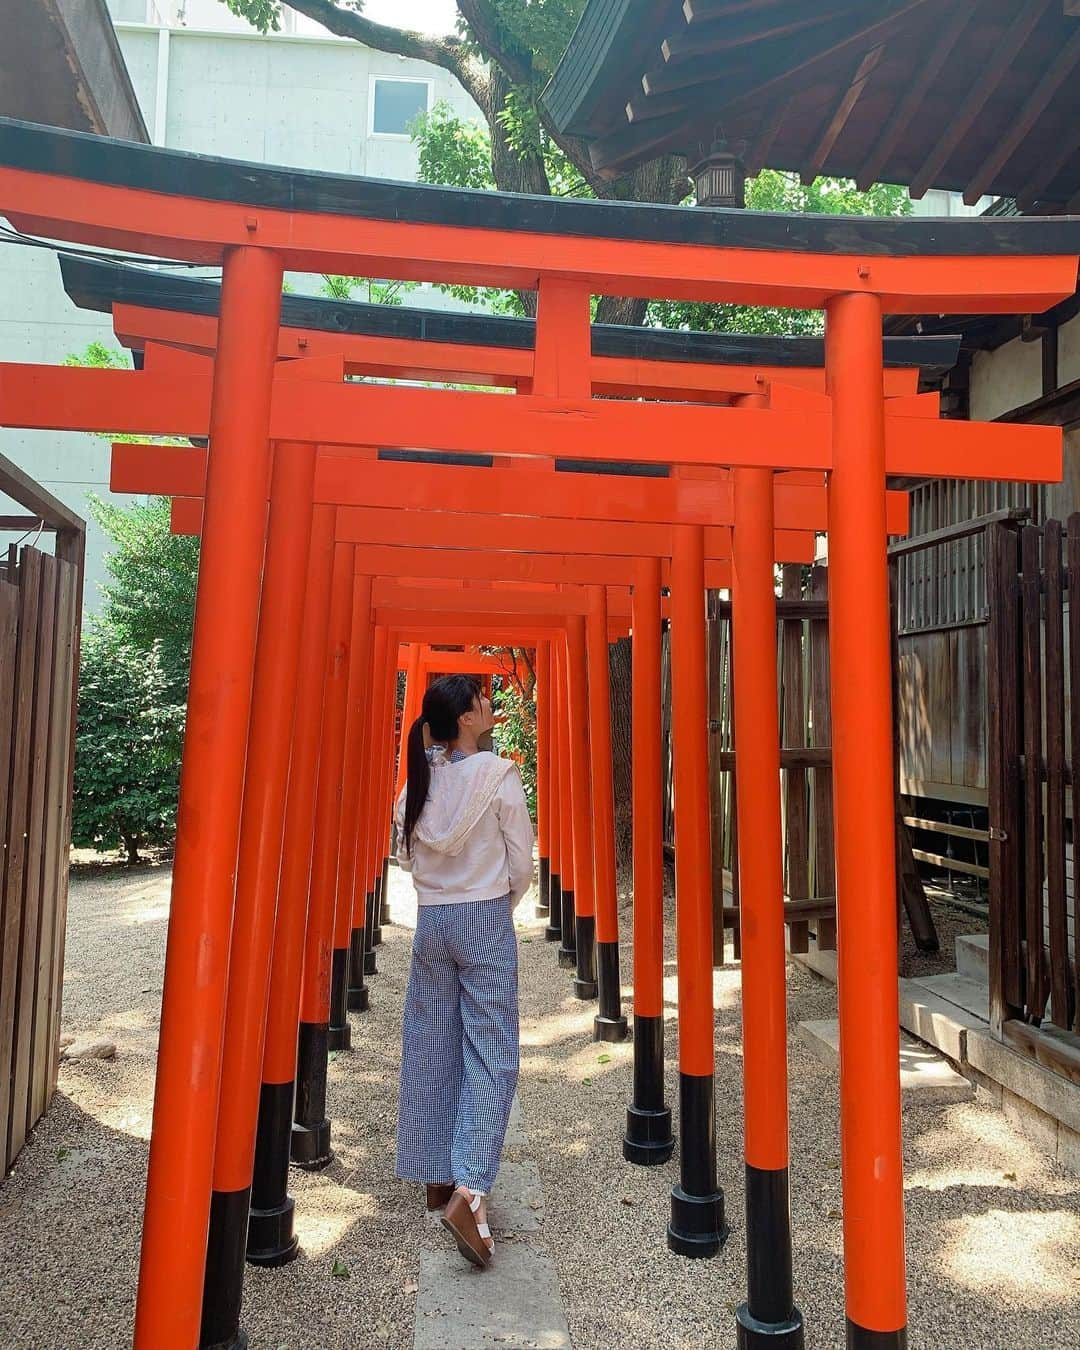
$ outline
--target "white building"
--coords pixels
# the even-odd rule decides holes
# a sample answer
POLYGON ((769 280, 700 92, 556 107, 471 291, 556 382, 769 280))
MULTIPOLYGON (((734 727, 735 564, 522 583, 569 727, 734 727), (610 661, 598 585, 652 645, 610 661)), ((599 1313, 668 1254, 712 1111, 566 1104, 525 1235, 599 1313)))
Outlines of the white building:
MULTIPOLYGON (((217 0, 109 0, 119 41, 152 142, 172 148, 299 167, 406 180, 416 179, 417 155, 406 126, 420 112, 443 100, 465 117, 480 117, 475 105, 450 73, 428 64, 370 50, 353 41, 334 38, 289 11, 283 11, 285 32, 260 36, 217 0)), ((62 289, 57 259, 51 251, 11 246, 0 248, 0 359, 57 364, 95 340, 116 346, 106 318, 74 308, 62 289)), ((109 445, 103 438, 73 433, 27 432, 0 428, 0 451, 86 517, 88 491, 108 498, 109 445)), ((88 527, 86 611, 99 607, 105 540, 91 520, 88 527)), ((410 303, 433 307, 454 305, 440 293, 423 288, 409 296, 410 303)), ((294 290, 317 290, 321 278, 289 277, 294 290)), ((0 515, 13 509, 0 494, 0 515)))

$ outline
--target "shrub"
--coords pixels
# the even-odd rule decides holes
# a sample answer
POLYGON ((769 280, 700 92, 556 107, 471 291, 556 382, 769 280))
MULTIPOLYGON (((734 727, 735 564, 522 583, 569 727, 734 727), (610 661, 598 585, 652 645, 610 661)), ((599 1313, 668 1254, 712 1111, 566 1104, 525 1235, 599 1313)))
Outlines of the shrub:
POLYGON ((185 706, 172 700, 158 642, 147 651, 139 650, 107 623, 96 623, 84 634, 78 704, 72 841, 79 846, 108 850, 123 846, 130 862, 138 861, 140 848, 171 843, 174 836, 185 706))

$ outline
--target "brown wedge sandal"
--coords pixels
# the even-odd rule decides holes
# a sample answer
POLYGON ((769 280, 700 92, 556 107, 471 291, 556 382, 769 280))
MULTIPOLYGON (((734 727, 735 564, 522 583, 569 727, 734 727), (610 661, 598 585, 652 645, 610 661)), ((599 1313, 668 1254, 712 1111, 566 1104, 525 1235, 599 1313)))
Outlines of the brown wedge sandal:
POLYGON ((494 1251, 494 1244, 491 1240, 490 1229, 487 1223, 477 1223, 476 1215, 482 1196, 472 1196, 466 1188, 460 1187, 453 1192, 440 1223, 453 1235, 460 1253, 474 1265, 484 1268, 490 1264, 494 1251))
POLYGON ((448 1183, 426 1184, 426 1207, 429 1212, 440 1210, 445 1207, 454 1192, 454 1183, 448 1183))

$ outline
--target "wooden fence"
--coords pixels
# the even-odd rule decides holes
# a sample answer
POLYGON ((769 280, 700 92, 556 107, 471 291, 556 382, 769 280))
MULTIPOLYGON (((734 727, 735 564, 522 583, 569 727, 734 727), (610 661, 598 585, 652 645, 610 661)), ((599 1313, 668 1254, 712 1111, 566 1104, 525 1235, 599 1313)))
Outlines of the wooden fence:
MULTIPOLYGON (((790 950, 807 951, 812 932, 821 950, 835 949, 835 888, 833 862, 831 740, 827 619, 827 568, 785 565, 781 597, 778 601, 777 667, 779 684, 786 918, 790 950)), ((737 817, 735 807, 735 762, 732 715, 734 694, 731 676, 731 604, 714 594, 710 598, 707 644, 709 704, 709 750, 713 859, 714 960, 722 960, 723 928, 733 929, 738 945, 737 817)), ((662 676, 665 758, 664 838, 669 850, 673 847, 674 819, 671 765, 669 649, 665 633, 662 676)))
POLYGON ((29 547, 8 546, 0 562, 0 897, 0 1150, 6 1170, 14 1162, 29 1132, 48 1106, 57 1078, 69 850, 74 723, 84 536, 84 524, 0 457, 0 490, 39 512, 30 517, 0 517, 0 531, 54 529, 57 536, 56 556, 29 547))
POLYGON ((1053 518, 1040 525, 995 524, 990 530, 991 606, 988 648, 988 712, 990 832, 990 974, 991 1021, 997 1031, 1080 1078, 1080 999, 1078 993, 1080 942, 1071 864, 1074 841, 1073 785, 1080 770, 1080 712, 1071 695, 1080 687, 1080 514, 1070 516, 1066 530, 1053 518), (1048 1037, 1031 1033, 1041 1023, 1050 1030, 1048 1037))

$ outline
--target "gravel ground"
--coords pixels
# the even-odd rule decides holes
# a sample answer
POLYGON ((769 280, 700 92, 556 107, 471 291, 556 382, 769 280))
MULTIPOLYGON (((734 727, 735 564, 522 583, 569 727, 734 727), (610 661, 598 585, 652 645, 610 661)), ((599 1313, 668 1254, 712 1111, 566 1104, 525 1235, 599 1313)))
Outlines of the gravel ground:
MULTIPOLYGON (((58 1096, 0 1192, 0 1347, 119 1347, 130 1341, 168 889, 168 869, 159 867, 84 874, 73 879, 65 988, 65 1031, 103 1031, 118 1043, 116 1060, 62 1065, 58 1096)), ((599 1047, 590 1041, 592 1008, 568 997, 568 984, 530 911, 521 916, 523 1070, 520 1090, 532 1157, 542 1173, 546 1203, 540 1242, 555 1259, 575 1349, 735 1346, 732 1313, 744 1290, 738 972, 730 966, 716 973, 718 1166, 733 1234, 720 1258, 698 1264, 675 1258, 663 1244, 675 1164, 645 1172, 623 1163, 619 1143, 631 1078, 630 1046, 599 1047)), ((906 1111, 906 1137, 911 1345, 939 1350, 1003 1350, 1080 1344, 1080 1183, 1044 1157, 990 1105, 977 1102, 948 1106, 914 1105, 906 1111)), ((444 1236, 425 1219, 416 1189, 391 1177, 399 1024, 409 949, 408 927, 386 927, 369 1014, 353 1022, 357 1051, 332 1063, 330 1095, 338 1159, 324 1174, 293 1177, 303 1257, 281 1272, 248 1271, 244 1319, 254 1350, 317 1350, 412 1345, 419 1247, 439 1245, 444 1236), (349 1277, 333 1278, 335 1260, 348 1268, 349 1277)), ((793 1163, 791 1168, 797 1287, 811 1350, 843 1345, 841 1236, 835 1075, 795 1041, 791 1047, 793 1163)), ((791 1021, 835 1015, 835 991, 802 969, 788 970, 791 1021)), ((674 980, 668 979, 669 1053, 675 1052, 674 980)), ((678 1084, 672 1064, 667 1095, 674 1102, 678 1084)))

